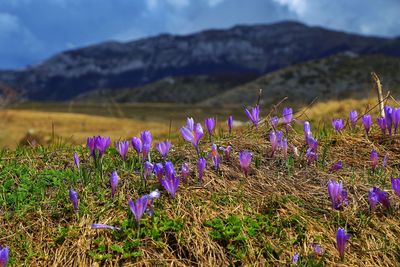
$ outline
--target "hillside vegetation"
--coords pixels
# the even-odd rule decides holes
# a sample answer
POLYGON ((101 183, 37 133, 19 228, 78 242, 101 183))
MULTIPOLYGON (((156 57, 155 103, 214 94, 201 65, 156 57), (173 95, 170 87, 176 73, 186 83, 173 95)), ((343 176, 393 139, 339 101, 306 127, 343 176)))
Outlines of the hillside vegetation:
POLYGON ((309 104, 316 99, 322 102, 330 100, 339 100, 351 98, 359 99, 363 99, 375 93, 371 79, 370 72, 376 72, 381 78, 383 86, 395 96, 400 96, 400 76, 398 75, 400 67, 400 59, 377 55, 373 56, 358 56, 350 54, 342 54, 333 56, 323 59, 291 66, 266 75, 248 83, 241 85, 218 96, 206 100, 201 104, 216 105, 234 105, 248 103, 254 99, 254 93, 263 88, 263 98, 264 104, 269 105, 277 103, 283 98, 288 97, 287 103, 298 107, 309 104))

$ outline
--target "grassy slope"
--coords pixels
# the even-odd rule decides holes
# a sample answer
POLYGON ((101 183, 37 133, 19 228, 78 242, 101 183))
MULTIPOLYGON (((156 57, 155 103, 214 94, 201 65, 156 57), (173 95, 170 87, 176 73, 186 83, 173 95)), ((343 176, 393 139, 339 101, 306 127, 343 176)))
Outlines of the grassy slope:
POLYGON ((203 100, 223 93, 240 84, 243 84, 256 78, 256 75, 245 74, 233 76, 234 75, 204 76, 200 75, 198 76, 172 77, 164 78, 146 85, 133 88, 114 90, 97 90, 78 96, 76 100, 84 103, 99 102, 108 102, 111 98, 114 102, 121 103, 169 103, 186 104, 197 103, 203 100))
POLYGON ((377 55, 352 57, 348 55, 336 55, 326 58, 295 65, 270 73, 246 84, 241 85, 218 96, 209 99, 202 102, 202 104, 213 105, 221 105, 221 103, 226 105, 251 103, 259 89, 263 88, 263 96, 264 104, 268 106, 276 103, 287 96, 288 98, 287 102, 294 106, 299 107, 303 105, 307 105, 317 97, 319 101, 338 100, 350 98, 365 98, 370 95, 373 87, 369 73, 373 71, 379 74, 384 88, 391 91, 393 95, 398 97, 400 92, 400 79, 398 72, 400 65, 400 59, 377 55))
MULTIPOLYGON (((340 262, 335 246, 335 235, 337 227, 345 227, 351 236, 346 251, 345 265, 394 266, 400 261, 399 227, 400 201, 390 189, 390 175, 398 175, 397 167, 400 161, 398 139, 382 137, 376 129, 368 141, 359 128, 355 134, 347 130, 341 135, 335 134, 321 124, 319 130, 314 123, 311 128, 320 141, 319 151, 320 155, 318 163, 307 166, 304 159, 303 137, 299 129, 290 132, 289 143, 300 147, 300 158, 283 159, 279 154, 274 158, 270 157, 270 146, 267 140, 267 129, 264 125, 257 130, 249 128, 237 129, 231 138, 222 133, 215 141, 218 145, 232 144, 234 150, 231 162, 222 161, 220 173, 213 170, 209 160, 202 188, 195 185, 196 173, 192 172, 190 183, 180 185, 176 199, 172 199, 163 191, 162 197, 155 202, 155 216, 151 218, 144 216, 140 229, 132 226, 127 204, 128 197, 134 198, 156 188, 161 189, 156 179, 150 179, 148 188, 144 189, 136 172, 138 167, 134 153, 130 150, 128 162, 124 164, 118 157, 114 149, 109 149, 104 158, 104 178, 100 177, 94 168, 85 148, 54 144, 47 148, 19 148, 14 151, 1 151, 0 170, 0 182, 3 187, 0 193, 0 205, 2 226, 0 230, 0 243, 11 247, 11 264, 18 266, 23 264, 30 265, 87 266, 96 262, 108 265, 124 264, 128 265, 161 266, 172 265, 176 266, 197 265, 205 266, 250 265, 272 265, 281 266, 289 263, 292 255, 297 251, 301 256, 301 263, 309 266, 313 261, 330 266, 340 262), (332 210, 328 199, 326 186, 328 179, 343 180, 345 189, 349 192, 349 206, 340 211, 332 210), (372 214, 368 211, 367 192, 371 186, 378 186, 388 191, 394 207, 393 212, 386 212, 380 209, 372 214), (381 160, 384 153, 389 153, 389 167, 371 174, 368 161, 372 147, 378 150, 381 160), (240 170, 237 158, 238 152, 243 149, 251 150, 254 154, 250 177, 244 177, 240 170), (117 170, 121 179, 115 199, 111 199, 107 178, 112 170, 117 170), (79 213, 74 215, 67 191, 71 186, 79 193, 80 202, 79 213), (118 232, 89 229, 91 222, 122 226, 122 230, 118 232), (83 171, 81 176, 73 166, 72 155, 75 149, 81 157, 83 171), (330 175, 327 170, 331 164, 340 159, 344 161, 344 169, 330 175), (324 255, 316 259, 311 247, 312 243, 320 243, 325 251, 324 255)), ((193 172, 196 158, 193 148, 179 141, 175 143, 170 158, 177 166, 184 161, 188 161, 193 172)), ((209 152, 210 143, 201 142, 201 151, 209 152)), ((153 152, 155 162, 161 159, 153 152)))

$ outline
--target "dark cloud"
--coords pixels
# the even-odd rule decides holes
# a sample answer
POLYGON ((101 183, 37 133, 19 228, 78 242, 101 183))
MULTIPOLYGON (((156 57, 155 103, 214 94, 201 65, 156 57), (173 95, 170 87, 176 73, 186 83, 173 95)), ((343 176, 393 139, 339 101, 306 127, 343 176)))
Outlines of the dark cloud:
POLYGON ((47 57, 60 51, 96 43, 111 39, 125 41, 166 32, 184 34, 210 28, 224 28, 239 24, 268 23, 286 19, 299 20, 311 25, 318 25, 335 29, 373 35, 390 36, 400 36, 400 22, 397 18, 400 11, 400 1, 396 0, 339 0, 335 1, 329 0, 199 0, 0 0, 0 68, 11 68, 22 67, 28 64, 36 64, 47 57))

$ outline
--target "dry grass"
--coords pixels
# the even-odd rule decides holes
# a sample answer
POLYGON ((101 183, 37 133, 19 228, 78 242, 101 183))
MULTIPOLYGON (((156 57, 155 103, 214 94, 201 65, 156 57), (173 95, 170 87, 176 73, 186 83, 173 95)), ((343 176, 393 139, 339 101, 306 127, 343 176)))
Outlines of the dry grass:
POLYGON ((0 146, 4 146, 15 147, 28 132, 32 132, 43 137, 45 139, 49 140, 53 133, 53 125, 55 135, 71 141, 73 143, 84 143, 87 137, 100 134, 109 136, 114 140, 130 137, 137 135, 144 129, 151 129, 155 136, 167 135, 169 131, 169 127, 168 122, 163 123, 159 122, 148 122, 139 120, 129 119, 113 118, 89 115, 65 113, 21 110, 5 110, 0 112, 0 126, 2 130, 0 132, 0 146))

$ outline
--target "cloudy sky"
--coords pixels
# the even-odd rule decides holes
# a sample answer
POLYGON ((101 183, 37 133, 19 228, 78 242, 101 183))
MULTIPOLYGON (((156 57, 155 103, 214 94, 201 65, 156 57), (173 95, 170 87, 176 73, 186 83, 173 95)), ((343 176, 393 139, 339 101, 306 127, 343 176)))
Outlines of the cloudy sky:
POLYGON ((183 34, 210 28, 224 28, 239 24, 267 23, 290 19, 300 21, 310 25, 318 25, 334 29, 364 34, 391 37, 400 36, 400 0, 0 0, 0 69, 21 68, 30 64, 36 64, 47 57, 60 51, 88 45, 108 40, 126 41, 157 34, 165 32, 183 34))

